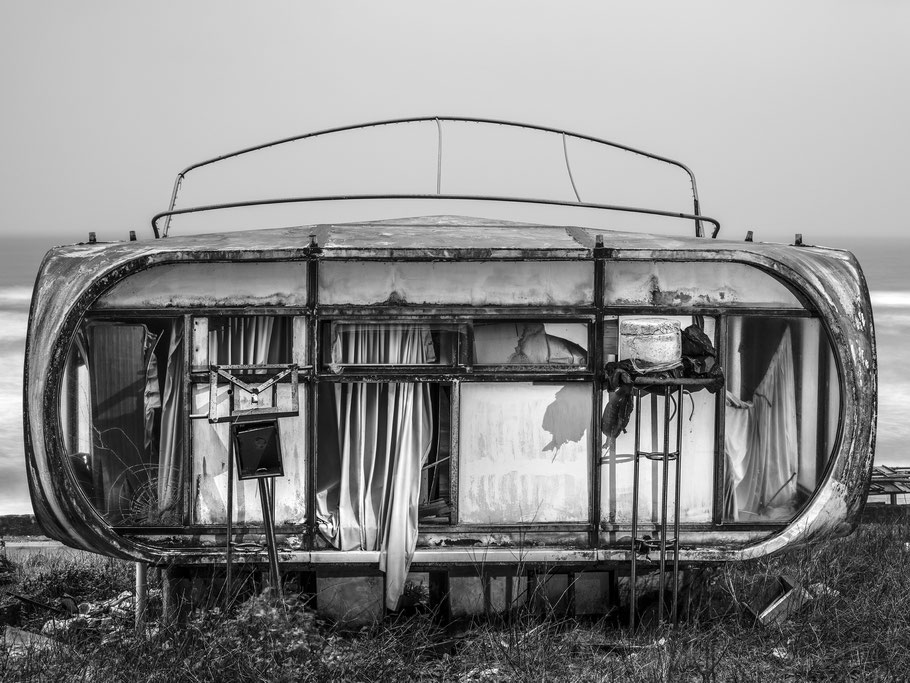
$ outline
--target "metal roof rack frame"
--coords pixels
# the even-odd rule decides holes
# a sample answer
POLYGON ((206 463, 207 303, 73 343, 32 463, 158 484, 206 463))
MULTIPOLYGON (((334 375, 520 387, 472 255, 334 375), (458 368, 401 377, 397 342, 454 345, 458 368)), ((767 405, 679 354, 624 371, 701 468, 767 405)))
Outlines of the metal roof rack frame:
POLYGON ((150 222, 156 238, 168 236, 172 216, 247 207, 300 203, 363 200, 429 200, 486 201, 551 205, 636 213, 695 221, 695 237, 704 237, 702 221, 714 225, 711 237, 716 239, 721 224, 715 219, 701 214, 695 176, 689 168, 681 162, 625 145, 587 135, 540 125, 485 118, 445 116, 425 116, 419 117, 391 119, 331 128, 285 138, 242 149, 192 164, 177 174, 168 210, 156 214, 150 222), (384 126, 433 122, 437 124, 437 194, 398 193, 394 194, 349 194, 275 198, 222 203, 176 209, 176 202, 183 181, 189 173, 200 168, 264 149, 299 141, 333 134, 384 126), (457 194, 442 194, 441 189, 442 159, 442 122, 469 123, 517 128, 561 135, 567 173, 577 201, 491 195, 457 194), (570 166, 566 141, 568 137, 595 143, 675 166, 684 171, 689 179, 693 197, 693 213, 685 213, 609 204, 581 202, 570 166), (158 222, 166 218, 163 230, 159 229, 158 222))

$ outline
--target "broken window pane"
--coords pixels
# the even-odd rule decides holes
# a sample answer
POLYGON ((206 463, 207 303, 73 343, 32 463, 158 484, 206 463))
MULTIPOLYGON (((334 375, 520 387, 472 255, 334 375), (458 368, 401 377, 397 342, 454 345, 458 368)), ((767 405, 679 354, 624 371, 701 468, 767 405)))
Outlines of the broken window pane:
POLYGON ((788 521, 801 509, 817 487, 832 449, 840 406, 839 382, 831 348, 818 319, 744 316, 728 318, 727 366, 728 370, 725 412, 725 472, 723 510, 726 521, 788 521))
POLYGON ((587 367, 588 326, 583 323, 517 322, 474 323, 474 365, 549 365, 579 367, 587 367))
POLYGON ((64 375, 64 388, 61 394, 61 414, 64 436, 74 474, 90 503, 112 524, 123 526, 179 524, 183 465, 183 385, 184 371, 183 320, 178 318, 137 321, 88 321, 78 332, 64 375))
POLYGON ((593 409, 593 386, 589 383, 552 384, 520 382, 476 383, 461 384, 461 407, 459 440, 459 522, 467 524, 513 524, 543 522, 586 522, 589 518, 589 463, 591 451, 590 431, 593 409))

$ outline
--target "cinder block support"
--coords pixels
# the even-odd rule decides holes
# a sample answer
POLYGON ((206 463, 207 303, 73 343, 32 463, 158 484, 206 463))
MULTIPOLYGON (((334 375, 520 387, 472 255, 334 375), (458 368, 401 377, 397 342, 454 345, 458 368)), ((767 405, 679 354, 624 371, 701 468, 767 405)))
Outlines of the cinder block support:
POLYGON ((321 615, 333 620, 343 627, 357 627, 379 623, 384 617, 384 581, 382 576, 317 576, 317 585, 316 600, 317 610, 321 615))
POLYGON ((483 615, 485 611, 485 591, 482 578, 476 575, 462 576, 449 576, 449 599, 452 618, 473 617, 483 615))
POLYGON ((537 574, 533 577, 532 594, 536 599, 536 607, 546 615, 563 616, 571 614, 572 610, 574 587, 568 574, 547 574, 537 574))
POLYGON ((613 572, 605 571, 587 571, 574 574, 575 616, 594 615, 604 615, 610 612, 614 597, 611 591, 611 585, 614 581, 613 572))

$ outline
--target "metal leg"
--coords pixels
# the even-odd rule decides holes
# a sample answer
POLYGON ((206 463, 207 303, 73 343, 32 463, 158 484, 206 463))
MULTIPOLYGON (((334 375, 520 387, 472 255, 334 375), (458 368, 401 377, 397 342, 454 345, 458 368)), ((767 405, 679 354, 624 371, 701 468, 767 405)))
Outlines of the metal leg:
POLYGON ((267 481, 266 478, 259 478, 258 482, 263 518, 266 534, 272 590, 275 596, 283 598, 277 552, 277 541, 276 541, 272 507, 271 484, 274 480, 267 481))
POLYGON ((679 532, 681 503, 680 499, 681 491, 681 459, 683 450, 682 443, 682 402, 683 396, 682 387, 678 386, 676 391, 677 399, 676 417, 677 422, 676 459, 674 514, 674 527, 673 550, 674 554, 673 569, 672 622, 675 626, 678 622, 679 568, 679 532))
POLYGON ((135 562, 135 627, 138 629, 144 626, 146 618, 148 599, 147 563, 143 562, 135 562))
MULTIPOLYGON (((232 585, 232 518, 234 479, 234 469, 233 465, 234 457, 234 448, 232 436, 229 425, 228 444, 228 460, 227 467, 228 469, 226 515, 226 567, 225 584, 224 607, 226 612, 231 606, 232 585)), ((233 413, 233 393, 231 393, 230 402, 230 409, 233 413)))
MULTIPOLYGON (((664 609, 664 599, 666 587, 665 575, 666 569, 667 516, 668 506, 668 471, 670 458, 669 441, 670 418, 669 405, 669 386, 664 386, 663 444, 662 455, 661 511, 660 524, 661 533, 660 540, 660 556, 658 602, 658 624, 663 623, 664 609)), ((657 424, 656 415, 652 415, 652 423, 657 424)))
POLYGON ((639 483, 639 465, 641 417, 641 389, 635 388, 635 437, 633 467, 633 484, 631 558, 630 577, 630 611, 629 622, 630 630, 634 632, 636 625, 636 578, 638 515, 639 483))

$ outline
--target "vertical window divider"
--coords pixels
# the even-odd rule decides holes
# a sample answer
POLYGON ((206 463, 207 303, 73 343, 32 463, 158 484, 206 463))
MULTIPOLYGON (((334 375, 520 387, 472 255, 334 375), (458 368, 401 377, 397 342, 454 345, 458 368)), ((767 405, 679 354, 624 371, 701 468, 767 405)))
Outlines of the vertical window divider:
POLYGON ((194 393, 191 378, 193 359, 193 316, 189 314, 183 314, 183 348, 184 371, 182 379, 182 385, 184 414, 181 427, 184 446, 182 456, 183 484, 181 518, 184 526, 190 526, 192 522, 192 497, 193 485, 192 460, 193 446, 191 421, 188 416, 193 412, 194 393))
POLYGON ((307 327, 308 331, 306 357, 307 364, 311 368, 306 386, 306 391, 303 403, 306 411, 307 433, 307 497, 306 546, 308 551, 312 552, 315 544, 316 522, 316 488, 317 442, 316 435, 318 422, 317 409, 318 403, 317 399, 319 358, 319 348, 317 310, 318 302, 318 246, 310 254, 306 262, 307 272, 307 327))
POLYGON ((459 449, 460 437, 460 397, 461 379, 454 379, 451 386, 450 413, 450 438, 449 483, 450 489, 449 493, 450 501, 450 527, 459 524, 459 473, 460 453, 459 449))
POLYGON ((727 380, 726 370, 724 363, 727 357, 728 335, 728 316, 720 314, 717 318, 715 346, 717 354, 717 361, 725 371, 723 386, 718 390, 715 401, 714 485, 712 520, 714 525, 722 525, 724 513, 724 497, 726 464, 725 449, 725 415, 727 380))
POLYGON ((598 235, 594 246, 594 283, 595 317, 593 339, 589 345, 590 351, 588 355, 593 373, 594 405, 593 418, 591 427, 592 455, 590 462, 590 516, 591 528, 589 544, 594 548, 598 548, 601 517, 601 482, 603 435, 599 425, 603 411, 603 364, 604 294, 603 296, 606 262, 602 236, 598 235))

